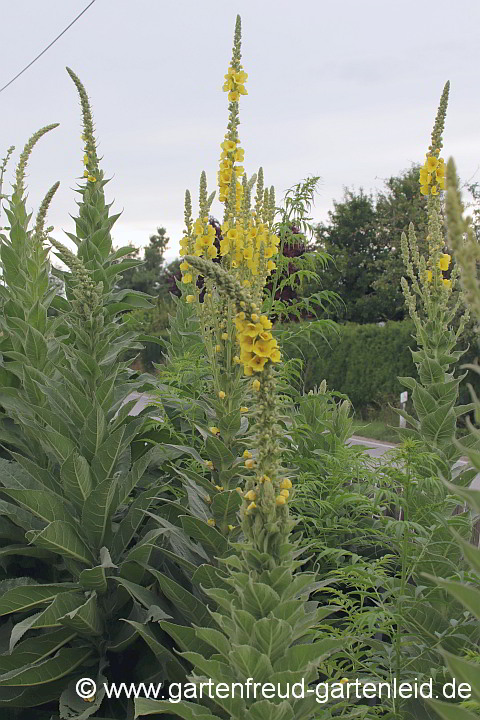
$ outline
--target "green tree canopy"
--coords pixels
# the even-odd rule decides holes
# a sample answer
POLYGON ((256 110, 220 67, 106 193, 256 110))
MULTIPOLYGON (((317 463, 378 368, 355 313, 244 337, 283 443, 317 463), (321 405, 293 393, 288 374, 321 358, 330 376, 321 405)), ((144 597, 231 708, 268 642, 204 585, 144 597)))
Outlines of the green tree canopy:
POLYGON ((419 166, 414 166, 397 176, 393 176, 385 180, 385 189, 374 196, 363 191, 345 188, 343 201, 335 201, 328 222, 318 224, 316 228, 317 246, 330 254, 333 260, 321 274, 322 287, 337 292, 345 305, 339 308, 334 319, 364 323, 404 319, 404 302, 400 286, 400 279, 404 272, 400 249, 400 239, 403 231, 407 231, 409 223, 413 221, 419 240, 419 246, 422 251, 426 235, 424 206, 425 198, 419 194, 419 166))

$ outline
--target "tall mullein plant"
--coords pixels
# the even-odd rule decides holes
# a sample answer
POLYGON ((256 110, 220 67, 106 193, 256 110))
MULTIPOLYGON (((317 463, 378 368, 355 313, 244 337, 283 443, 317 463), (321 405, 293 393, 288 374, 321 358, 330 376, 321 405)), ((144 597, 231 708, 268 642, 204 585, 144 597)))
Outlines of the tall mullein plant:
MULTIPOLYGON (((48 250, 44 247, 46 214, 59 184, 55 183, 46 195, 39 208, 34 227, 30 226, 31 216, 26 209, 25 177, 28 160, 37 142, 48 132, 58 125, 52 123, 33 134, 24 147, 17 166, 11 195, 7 197, 5 212, 9 225, 0 235, 0 262, 2 270, 2 282, 0 289, 2 308, 0 327, 2 334, 0 341, 0 384, 2 388, 3 399, 0 403, 3 409, 0 419, 0 441, 12 449, 33 453, 41 463, 45 464, 46 460, 34 432, 13 422, 17 392, 27 399, 22 385, 30 381, 30 390, 35 390, 32 381, 25 374, 25 366, 33 365, 42 372, 51 373, 55 363, 55 357, 50 357, 48 347, 60 324, 48 314, 50 306, 55 304, 55 290, 49 282, 48 250)), ((11 147, 2 169, 2 180, 6 161, 11 153, 11 147)))
POLYGON ((402 278, 401 284, 408 310, 415 326, 415 337, 418 349, 411 352, 417 369, 419 380, 404 377, 399 379, 412 393, 412 401, 416 417, 399 410, 411 427, 399 429, 403 435, 421 441, 435 451, 439 467, 445 477, 451 478, 453 465, 460 455, 456 442, 457 419, 472 409, 472 405, 457 406, 459 384, 465 375, 455 378, 454 365, 465 352, 456 349, 469 315, 467 310, 462 313, 455 330, 452 325, 454 319, 462 311, 463 303, 462 293, 454 293, 458 280, 458 267, 450 269, 451 257, 445 250, 441 198, 445 183, 445 165, 440 153, 443 145, 442 138, 448 101, 449 85, 448 81, 443 91, 425 163, 420 172, 420 192, 427 197, 428 237, 428 257, 420 255, 414 228, 411 224, 407 235, 403 232, 401 242, 402 254, 408 279, 402 278))
POLYGON ((209 213, 215 193, 208 195, 205 172, 201 175, 198 218, 193 220, 190 193, 186 194, 185 217, 185 234, 180 243, 182 282, 184 302, 194 305, 212 371, 212 396, 210 402, 214 415, 209 434, 219 436, 229 446, 240 427, 240 412, 248 413, 244 377, 251 377, 262 371, 266 363, 280 361, 280 353, 270 331, 272 326, 266 317, 256 331, 250 328, 250 342, 248 348, 241 343, 235 315, 235 308, 232 298, 219 293, 212 279, 189 261, 187 255, 214 261, 227 271, 251 294, 257 305, 261 307, 263 291, 267 279, 276 266, 274 260, 280 239, 272 233, 275 208, 274 190, 264 188, 263 169, 248 180, 243 166, 244 154, 238 134, 240 97, 247 94, 245 83, 248 77, 241 63, 241 20, 237 16, 232 56, 223 87, 228 96, 229 117, 227 131, 221 145, 221 154, 218 175, 219 199, 223 206, 223 223, 218 234, 209 219, 209 213))
MULTIPOLYGON (((480 281, 478 277, 479 247, 470 218, 465 219, 463 215, 464 207, 462 203, 454 160, 450 159, 447 166, 447 196, 446 200, 447 240, 460 272, 460 281, 468 304, 475 318, 480 322, 480 281)), ((472 652, 469 657, 459 657, 448 652, 443 652, 444 658, 451 673, 458 683, 469 683, 471 690, 471 699, 459 704, 430 701, 432 706, 443 720, 476 720, 480 711, 480 647, 475 657, 472 652)), ((465 583, 439 578, 432 578, 465 607, 466 611, 478 620, 480 633, 480 549, 453 533, 472 572, 466 575, 465 583)), ((480 492, 476 489, 459 488, 451 483, 446 483, 451 492, 456 494, 469 505, 474 513, 480 514, 480 492)), ((480 472, 480 453, 470 444, 462 442, 457 444, 459 451, 467 456, 476 473, 480 472)), ((480 432, 467 418, 467 424, 471 435, 478 444, 480 440, 480 432)), ((477 420, 480 415, 480 401, 470 387, 477 420)), ((480 375, 479 364, 467 367, 480 375)))
MULTIPOLYGON (((231 545, 232 553, 221 560, 226 570, 220 586, 204 590, 217 610, 211 613, 215 627, 195 627, 195 636, 189 636, 170 623, 163 623, 178 637, 183 650, 182 656, 193 665, 192 683, 198 684, 210 678, 214 687, 208 707, 208 717, 275 719, 279 717, 300 720, 318 717, 319 710, 314 691, 298 699, 288 694, 287 683, 304 682, 306 688, 317 681, 322 662, 340 647, 343 641, 321 632, 313 643, 313 628, 335 608, 321 607, 308 599, 318 586, 313 573, 295 572, 302 563, 294 558, 301 552, 289 537, 292 526, 288 506, 292 485, 281 465, 281 443, 274 363, 268 360, 251 384, 256 395, 253 442, 257 458, 247 466, 253 472, 246 482, 241 516, 244 540, 231 545), (249 677, 260 683, 273 683, 274 692, 270 700, 260 696, 225 697, 225 692, 217 694, 215 688, 231 683, 243 683, 246 688, 249 677)), ((241 327, 255 327, 263 318, 253 297, 237 280, 216 264, 193 256, 186 256, 189 265, 211 281, 217 292, 229 299, 241 327)), ((184 700, 178 705, 165 700, 157 701, 138 699, 135 703, 136 717, 163 712, 173 713, 185 718, 195 718, 200 711, 198 705, 184 700)))

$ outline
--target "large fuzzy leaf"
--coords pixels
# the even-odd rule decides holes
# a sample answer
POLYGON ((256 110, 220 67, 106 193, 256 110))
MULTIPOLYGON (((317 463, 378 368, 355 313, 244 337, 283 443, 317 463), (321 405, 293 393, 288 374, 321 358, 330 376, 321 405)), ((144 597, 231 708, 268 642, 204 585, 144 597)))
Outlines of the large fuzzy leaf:
POLYGON ((93 648, 62 648, 55 657, 47 659, 39 663, 5 673, 0 676, 0 686, 12 686, 16 687, 40 685, 57 680, 72 672, 88 658, 93 652, 93 648))
POLYGON ((94 557, 91 551, 80 536, 74 526, 67 522, 58 520, 52 522, 43 530, 39 532, 32 531, 25 534, 29 541, 38 546, 57 553, 58 554, 88 565, 94 564, 94 557))

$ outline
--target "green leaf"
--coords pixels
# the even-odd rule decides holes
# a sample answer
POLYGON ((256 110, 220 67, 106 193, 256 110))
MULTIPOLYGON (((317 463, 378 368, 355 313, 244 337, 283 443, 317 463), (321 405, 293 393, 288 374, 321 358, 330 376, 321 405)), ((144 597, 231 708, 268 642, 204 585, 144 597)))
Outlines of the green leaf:
POLYGON ((212 622, 211 618, 205 605, 181 585, 172 579, 160 572, 148 566, 145 569, 156 578, 163 594, 171 601, 175 608, 184 614, 192 622, 207 626, 211 626, 212 622))
POLYGON ((120 452, 122 448, 122 441, 126 428, 125 426, 121 426, 108 437, 101 445, 92 461, 92 471, 98 484, 102 483, 106 479, 110 477, 114 469, 120 452))
POLYGON ((38 664, 15 670, 5 673, 0 676, 0 686, 12 686, 16 687, 40 685, 57 680, 72 672, 88 658, 93 652, 93 648, 62 648, 55 657, 45 660, 38 664))
POLYGON ((421 573, 445 589, 458 600, 480 621, 480 590, 468 585, 456 581, 446 580, 425 573, 421 573))
POLYGON ((256 682, 266 683, 274 672, 269 658, 254 647, 250 645, 237 645, 229 652, 229 663, 233 668, 236 676, 239 681, 246 681, 249 677, 254 678, 256 682))
POLYGON ((94 488, 84 503, 82 514, 82 528, 90 541, 98 548, 105 544, 107 530, 110 531, 110 522, 111 514, 115 509, 113 505, 116 489, 116 481, 108 477, 94 488))
POLYGON ((321 661, 337 650, 345 646, 345 638, 325 638, 314 642, 310 644, 298 644, 291 647, 287 650, 283 657, 276 661, 274 668, 276 672, 288 670, 292 668, 300 670, 306 671, 313 667, 317 668, 321 661))
POLYGON ((466 560, 477 573, 480 573, 480 548, 477 547, 466 541, 457 533, 452 529, 451 530, 452 534, 455 538, 457 542, 460 546, 464 556, 466 560))
POLYGON ((92 491, 93 485, 90 471, 90 467, 85 457, 75 451, 66 459, 61 468, 61 478, 66 496, 69 497, 81 507, 92 491))
POLYGON ((185 515, 181 515, 180 518, 184 531, 189 535, 200 542, 216 556, 222 555, 228 548, 228 541, 215 528, 210 526, 201 519, 185 515))
POLYGON ((222 526, 234 525, 237 521, 237 514, 242 503, 242 499, 239 493, 235 490, 229 491, 220 492, 214 495, 211 506, 211 512, 216 521, 216 523, 222 526))
POLYGON ((267 615, 272 610, 280 605, 280 596, 270 587, 264 583, 254 582, 250 577, 243 592, 242 603, 242 608, 259 619, 267 615))
POLYGON ((446 703, 432 700, 425 701, 432 707, 443 720, 478 720, 478 716, 471 713, 457 704, 446 703))
POLYGON ((200 653, 208 659, 213 653, 212 647, 208 644, 202 642, 196 633, 195 629, 189 626, 181 625, 166 621, 160 621, 159 624, 162 629, 171 636, 179 648, 185 651, 192 651, 200 653))
POLYGON ((121 521, 115 534, 112 546, 112 553, 115 558, 119 558, 125 550, 134 536, 145 517, 145 511, 149 509, 155 498, 168 489, 169 485, 163 485, 159 487, 154 486, 141 493, 134 501, 130 507, 127 514, 121 521))
POLYGON ((455 412, 451 408, 445 407, 441 407, 421 419, 420 425, 422 434, 430 440, 438 444, 453 437, 455 432, 456 422, 455 412))
POLYGON ((33 629, 59 627, 58 619, 68 612, 74 609, 84 602, 84 596, 75 591, 71 592, 62 592, 57 595, 46 609, 40 612, 34 614, 17 623, 13 628, 10 637, 10 653, 26 632, 33 629))
POLYGON ((93 636, 101 636, 103 633, 103 626, 102 617, 98 607, 96 594, 92 592, 92 595, 81 605, 73 610, 58 618, 58 622, 62 625, 73 630, 79 634, 84 635, 88 637, 93 636))
POLYGON ((71 583, 61 583, 63 584, 25 585, 21 585, 6 591, 0 598, 0 616, 10 613, 28 610, 42 604, 48 603, 55 599, 58 594, 64 592, 70 592, 74 589, 78 588, 78 585, 71 583))
POLYGON ((290 703, 286 699, 279 703, 275 703, 268 700, 260 700, 253 703, 252 704, 249 709, 249 720, 293 720, 294 716, 294 712, 290 703))
POLYGON ((153 700, 145 698, 139 698, 135 700, 135 718, 155 714, 166 714, 170 715, 175 714, 184 720, 220 720, 219 717, 211 713, 205 708, 200 705, 183 700, 181 703, 173 703, 169 701, 161 700, 153 700))
POLYGON ((269 657, 272 663, 275 663, 277 659, 281 657, 289 646, 293 636, 293 632, 291 627, 287 622, 279 620, 275 618, 262 618, 255 622, 253 628, 253 632, 255 640, 255 645, 261 652, 269 657))
POLYGON ((50 655, 56 652, 64 645, 75 637, 75 633, 65 628, 51 631, 47 634, 34 636, 25 640, 18 645, 12 653, 0 655, 0 673, 20 668, 33 663, 41 661, 50 655))
POLYGON ((162 669, 171 680, 183 681, 185 679, 186 669, 169 649, 162 645, 155 635, 151 627, 141 623, 130 620, 124 620, 134 628, 140 637, 146 642, 148 646, 162 666, 162 669))
POLYGON ((79 582, 82 587, 87 590, 93 590, 100 594, 106 593, 108 588, 105 570, 116 568, 118 567, 112 562, 109 551, 105 546, 100 549, 100 564, 93 568, 84 570, 80 573, 79 582))
POLYGON ((478 664, 470 662, 464 658, 458 657, 444 650, 442 654, 446 662, 452 676, 457 682, 461 681, 469 684, 473 698, 480 702, 480 668, 478 664))
POLYGON ((197 638, 212 646, 219 654, 223 655, 227 660, 232 647, 225 634, 218 630, 213 628, 209 628, 195 627, 195 633, 197 638))
POLYGON ((67 522, 58 520, 52 522, 43 530, 39 532, 33 531, 26 533, 27 540, 32 543, 63 556, 68 557, 85 564, 90 565, 94 562, 94 557, 90 550, 79 535, 74 526, 67 522))
POLYGON ((35 516, 48 523, 57 520, 69 521, 72 516, 72 510, 68 508, 68 504, 64 499, 53 493, 45 490, 18 490, 2 490, 3 493, 14 499, 17 503, 30 510, 35 516))
POLYGON ((82 454, 86 455, 87 459, 92 459, 96 454, 104 439, 106 430, 106 421, 104 412, 100 406, 94 406, 86 419, 85 423, 81 431, 79 440, 80 445, 83 449, 82 454))
POLYGON ((144 587, 119 576, 113 576, 111 579, 124 587, 128 592, 132 598, 136 600, 148 610, 153 605, 160 605, 161 601, 158 595, 144 587))

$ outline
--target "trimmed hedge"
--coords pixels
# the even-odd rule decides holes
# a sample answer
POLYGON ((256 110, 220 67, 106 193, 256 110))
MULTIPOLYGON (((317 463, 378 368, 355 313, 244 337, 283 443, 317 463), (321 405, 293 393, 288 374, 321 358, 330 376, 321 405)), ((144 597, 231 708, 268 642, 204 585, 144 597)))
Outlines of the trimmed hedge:
MULTIPOLYGON (((410 348, 415 349, 416 345, 415 340, 412 336, 414 329, 411 320, 385 322, 385 325, 348 323, 338 326, 338 334, 332 334, 326 341, 318 337, 312 342, 296 337, 294 342, 283 349, 288 357, 298 357, 300 351, 303 359, 305 388, 307 392, 326 378, 328 388, 347 395, 358 412, 370 406, 384 406, 389 403, 398 405, 400 393, 406 389, 397 381, 398 376, 417 376, 416 369, 411 356, 410 348)), ((466 382, 472 382, 479 393, 477 377, 470 371, 468 378, 461 383, 461 402, 470 402, 466 382)), ((471 347, 459 364, 473 362, 478 353, 476 348, 471 347)))

